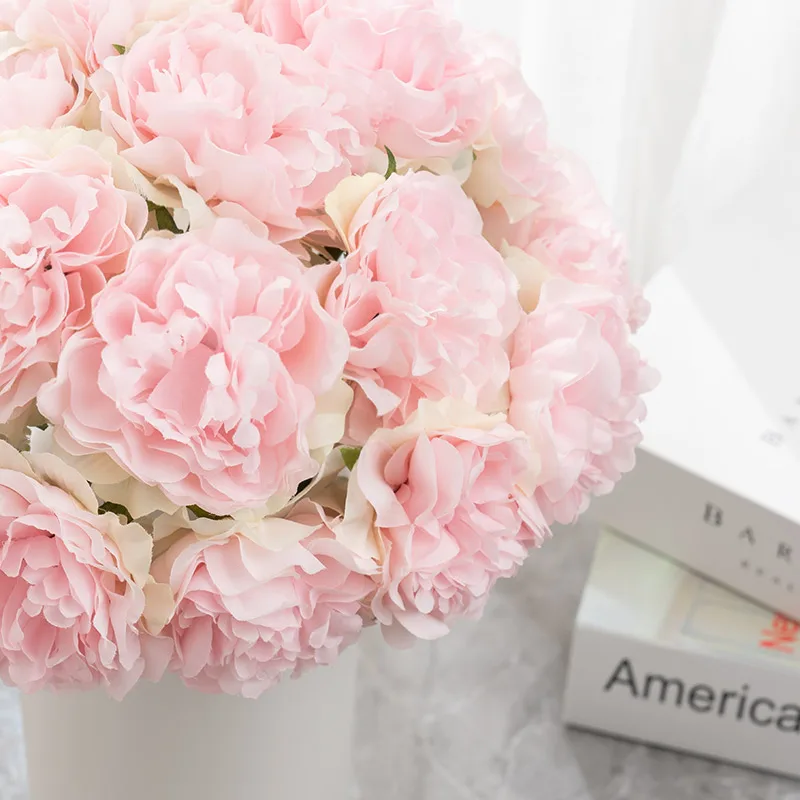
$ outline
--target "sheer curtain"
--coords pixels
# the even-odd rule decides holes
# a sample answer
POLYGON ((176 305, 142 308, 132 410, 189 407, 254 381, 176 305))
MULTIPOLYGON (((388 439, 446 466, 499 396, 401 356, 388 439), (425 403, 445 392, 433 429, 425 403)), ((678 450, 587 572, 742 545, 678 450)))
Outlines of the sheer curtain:
MULTIPOLYGON (((786 199, 800 184, 800 5, 796 0, 569 0, 455 0, 467 21, 515 39, 522 56, 526 76, 549 110, 553 137, 578 152, 589 164, 628 237, 633 270, 643 280, 696 245, 723 217, 786 214, 786 199)), ((797 215, 789 214, 786 224, 798 222, 797 215)))

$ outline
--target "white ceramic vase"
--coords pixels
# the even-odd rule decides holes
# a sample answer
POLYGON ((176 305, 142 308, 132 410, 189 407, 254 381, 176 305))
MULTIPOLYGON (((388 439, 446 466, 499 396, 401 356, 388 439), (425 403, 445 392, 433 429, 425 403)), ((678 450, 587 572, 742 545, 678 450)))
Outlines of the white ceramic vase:
POLYGON ((24 697, 22 703, 31 800, 348 800, 352 781, 352 745, 358 648, 353 646, 331 667, 315 669, 297 681, 286 681, 254 701, 187 690, 177 679, 170 678, 159 684, 142 683, 120 704, 100 692, 54 694, 43 692, 24 697))

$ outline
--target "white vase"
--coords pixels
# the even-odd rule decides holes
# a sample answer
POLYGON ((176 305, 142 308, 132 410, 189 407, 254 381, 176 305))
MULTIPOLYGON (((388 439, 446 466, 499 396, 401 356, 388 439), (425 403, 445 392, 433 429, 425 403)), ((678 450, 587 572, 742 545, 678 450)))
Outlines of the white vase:
POLYGON ((254 701, 187 690, 177 679, 170 678, 157 685, 142 683, 120 704, 100 692, 39 693, 23 697, 22 705, 31 800, 346 800, 350 797, 352 777, 352 747, 358 647, 352 647, 331 667, 314 669, 299 680, 284 682, 254 701))

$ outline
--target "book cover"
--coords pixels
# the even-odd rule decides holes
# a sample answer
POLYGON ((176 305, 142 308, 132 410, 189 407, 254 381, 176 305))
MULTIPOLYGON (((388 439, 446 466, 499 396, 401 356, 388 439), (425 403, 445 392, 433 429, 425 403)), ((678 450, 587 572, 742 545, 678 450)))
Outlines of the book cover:
POLYGON ((751 602, 612 532, 601 535, 576 619, 565 691, 564 720, 575 726, 788 775, 800 775, 800 624, 751 602))
POLYGON ((789 401, 769 405, 717 330, 675 270, 667 269, 654 278, 647 293, 653 305, 652 319, 639 335, 640 349, 662 373, 662 382, 648 399, 649 412, 635 470, 624 477, 613 494, 597 499, 591 510, 596 519, 687 566, 789 616, 800 619, 800 458, 775 409, 789 401))

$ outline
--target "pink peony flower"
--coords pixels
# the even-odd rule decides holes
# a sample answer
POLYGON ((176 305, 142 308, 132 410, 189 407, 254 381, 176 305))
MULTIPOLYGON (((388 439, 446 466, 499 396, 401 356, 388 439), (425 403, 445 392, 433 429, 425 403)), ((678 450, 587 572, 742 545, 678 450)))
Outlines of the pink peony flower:
POLYGON ((220 692, 254 698, 286 676, 298 676, 313 666, 331 664, 345 648, 354 643, 362 628, 361 606, 374 588, 373 580, 358 572, 355 557, 336 541, 324 518, 304 503, 290 520, 263 520, 261 531, 264 540, 257 540, 240 531, 208 538, 189 532, 154 563, 153 574, 173 587, 178 605, 172 620, 163 633, 174 641, 172 667, 190 687, 213 693, 220 692), (270 535, 274 526, 292 524, 300 531, 295 542, 277 546, 270 535))
POLYGON ((97 501, 83 479, 52 456, 24 457, 7 444, 0 441, 0 609, 0 674, 5 682, 30 693, 46 686, 58 689, 105 687, 118 699, 131 689, 145 671, 143 644, 144 621, 152 539, 136 524, 123 525, 114 514, 97 515, 97 501))
POLYGON ((555 156, 549 145, 547 122, 541 103, 527 85, 518 66, 499 59, 487 59, 483 67, 485 79, 494 86, 493 109, 486 127, 474 145, 475 160, 469 178, 463 188, 482 210, 497 205, 504 210, 510 220, 515 222, 537 209, 543 194, 557 194, 566 183, 555 167, 555 156))
POLYGON ((424 400, 417 415, 404 427, 376 432, 363 449, 350 482, 345 519, 338 538, 355 552, 380 559, 379 587, 371 607, 390 641, 402 645, 417 638, 434 639, 446 634, 455 617, 479 617, 497 579, 514 576, 531 546, 539 546, 548 532, 533 496, 537 463, 526 437, 506 423, 503 415, 486 416, 447 400, 434 405, 424 400), (374 542, 365 532, 372 519, 374 542))
POLYGON ((271 502, 281 506, 293 496, 301 482, 316 475, 327 450, 341 437, 352 394, 340 380, 347 355, 347 333, 323 311, 302 264, 284 249, 253 233, 241 222, 219 219, 214 227, 170 239, 150 238, 134 247, 126 273, 114 281, 95 300, 92 324, 70 339, 59 363, 57 378, 40 393, 40 410, 87 452, 105 452, 143 483, 159 487, 177 505, 196 504, 218 515, 271 502))
MULTIPOLYGON (((439 399, 448 396, 492 407, 509 374, 507 342, 519 319, 516 281, 499 254, 482 238, 480 216, 453 178, 421 173, 394 176, 366 197, 351 218, 339 223, 352 252, 339 266, 324 307, 344 325, 350 335, 351 349, 346 371, 386 425, 401 424, 416 408, 421 398, 439 399)), ((351 179, 340 188, 343 193, 351 182, 370 179, 351 179)), ((335 195, 327 205, 334 214, 335 195)), ((362 440, 372 431, 353 434, 362 440)))
POLYGON ((132 191, 116 187, 113 175, 114 167, 103 151, 114 144, 99 134, 86 134, 70 129, 38 134, 28 131, 0 142, 0 218, 3 232, 0 242, 0 424, 15 418, 35 397, 41 385, 55 375, 54 367, 66 338, 89 321, 92 299, 105 284, 108 277, 123 271, 129 250, 145 228, 147 213, 145 201, 132 191))
POLYGON ((323 14, 330 0, 234 0, 234 10, 240 12, 248 23, 257 31, 265 33, 280 43, 305 47, 309 44, 305 31, 313 16, 323 14))
POLYGON ((4 0, 0 6, 0 22, 4 28, 14 31, 23 41, 33 45, 57 46, 76 59, 86 73, 93 72, 106 56, 114 54, 113 44, 125 45, 127 35, 135 22, 134 7, 139 0, 120 2, 116 0, 4 0))
POLYGON ((631 306, 635 305, 635 290, 629 279, 627 256, 622 236, 614 227, 610 212, 601 199, 595 186, 582 164, 566 154, 553 152, 554 163, 551 168, 557 190, 542 192, 537 199, 537 209, 515 222, 511 222, 505 209, 499 203, 483 211, 485 236, 500 250, 506 245, 518 248, 530 255, 552 274, 562 276, 576 283, 604 286, 624 296, 631 306))
POLYGON ((97 69, 105 57, 116 54, 113 44, 125 45, 131 30, 138 20, 137 11, 143 11, 149 0, 3 0, 0 10, 0 21, 4 27, 11 29, 23 40, 32 44, 56 46, 76 59, 87 74, 97 69))
MULTIPOLYGON (((647 309, 629 278, 627 258, 623 242, 587 168, 573 155, 553 146, 549 141, 545 116, 540 102, 527 86, 516 65, 494 60, 488 68, 494 74, 499 86, 498 101, 489 130, 475 146, 476 158, 471 174, 464 187, 466 192, 479 206, 484 220, 484 236, 503 253, 509 246, 524 251, 533 259, 531 266, 534 271, 560 275, 574 282, 607 287, 624 296, 629 307, 629 322, 636 328, 646 319, 647 309)), ((525 286, 525 276, 519 276, 525 286)))
POLYGON ((238 0, 238 6, 254 27, 291 44, 303 47, 326 69, 335 86, 347 94, 351 110, 361 115, 352 117, 366 144, 371 144, 376 133, 379 146, 390 148, 400 158, 449 157, 470 146, 486 128, 492 109, 492 89, 481 73, 481 59, 474 44, 465 36, 460 23, 434 0, 315 0, 238 0))
POLYGON ((86 94, 85 90, 86 78, 80 71, 74 69, 68 58, 64 56, 55 48, 37 49, 21 47, 7 50, 0 59, 0 130, 12 130, 29 126, 34 127, 49 128, 71 124, 79 120, 86 94))
POLYGON ((516 334, 511 373, 509 423, 528 434, 542 462, 536 498, 548 522, 572 523, 587 507, 590 495, 607 493, 625 472, 634 466, 635 448, 642 438, 638 424, 646 415, 641 395, 655 386, 654 373, 644 365, 630 340, 625 301, 605 287, 577 285, 559 277, 544 283, 538 307, 523 320, 516 334))
POLYGON ((57 46, 77 60, 87 75, 97 70, 106 58, 117 55, 119 47, 127 47, 149 23, 179 16, 199 6, 227 5, 230 0, 0 0, 0 27, 14 31, 25 42, 41 45, 57 46))
POLYGON ((343 151, 357 144, 354 131, 335 112, 334 102, 325 87, 322 69, 299 49, 278 46, 266 36, 249 29, 240 15, 221 11, 158 24, 134 43, 126 55, 106 60, 104 68, 93 76, 92 85, 99 97, 103 130, 116 137, 130 162, 150 176, 176 179, 197 191, 207 203, 233 202, 277 231, 302 232, 305 226, 298 217, 300 210, 320 208, 326 196, 351 169, 343 151))

